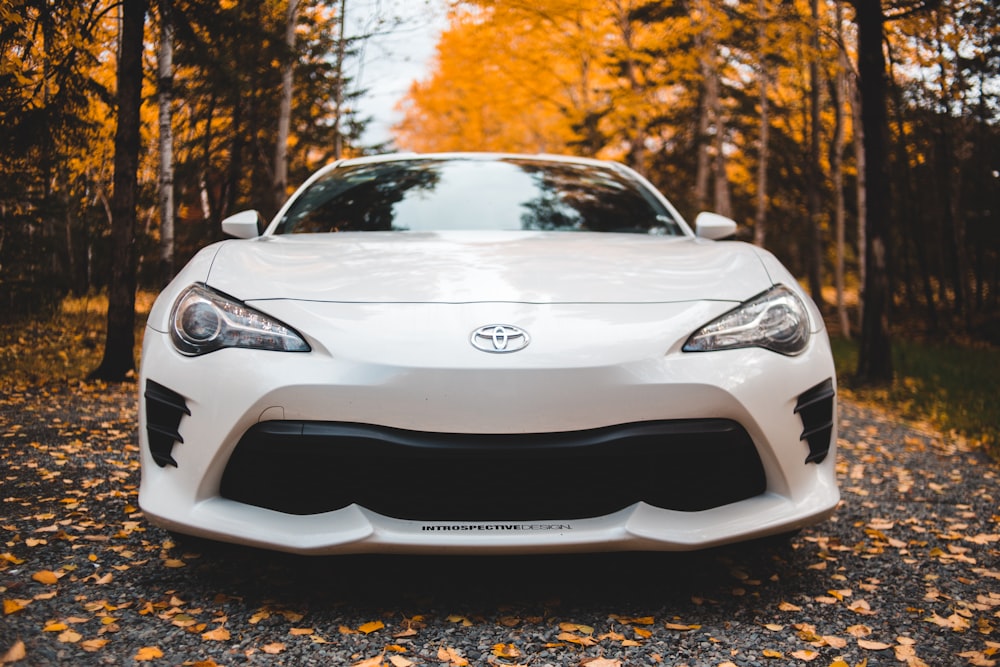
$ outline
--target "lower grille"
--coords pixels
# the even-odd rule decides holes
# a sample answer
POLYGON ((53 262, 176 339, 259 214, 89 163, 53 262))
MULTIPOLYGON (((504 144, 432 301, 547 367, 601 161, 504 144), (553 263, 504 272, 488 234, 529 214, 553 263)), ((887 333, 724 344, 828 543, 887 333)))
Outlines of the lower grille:
POLYGON ((172 455, 172 449, 175 442, 184 443, 178 429, 183 415, 192 415, 183 396, 152 380, 147 380, 144 392, 147 436, 151 454, 155 462, 161 467, 168 465, 178 466, 172 455))
POLYGON ((809 453, 805 462, 821 463, 829 453, 834 422, 834 405, 835 393, 832 380, 828 379, 808 390, 799 396, 794 412, 800 415, 803 425, 803 431, 799 439, 806 441, 809 447, 809 453))
POLYGON ((355 503, 386 516, 412 520, 490 521, 588 518, 610 514, 642 500, 657 507, 683 511, 699 511, 763 494, 766 484, 763 468, 751 439, 742 426, 728 419, 647 422, 566 433, 497 435, 436 434, 357 424, 277 421, 259 423, 246 432, 229 461, 221 483, 221 495, 237 501, 290 514, 306 515, 339 509, 355 503))

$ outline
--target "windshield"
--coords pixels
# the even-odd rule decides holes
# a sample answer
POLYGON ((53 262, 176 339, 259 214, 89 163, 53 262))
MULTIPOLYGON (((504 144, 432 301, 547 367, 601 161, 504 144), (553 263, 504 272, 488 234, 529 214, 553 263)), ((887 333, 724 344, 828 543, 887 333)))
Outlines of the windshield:
POLYGON ((665 235, 684 234, 664 205, 645 186, 611 166, 519 158, 462 158, 405 159, 345 166, 332 170, 307 188, 280 219, 275 234, 356 231, 527 230, 624 232, 665 235))

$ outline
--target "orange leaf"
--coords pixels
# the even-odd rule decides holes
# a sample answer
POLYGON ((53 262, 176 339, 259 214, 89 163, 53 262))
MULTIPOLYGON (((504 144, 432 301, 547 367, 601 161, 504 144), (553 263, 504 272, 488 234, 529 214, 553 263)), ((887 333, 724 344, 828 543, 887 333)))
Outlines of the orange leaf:
POLYGON ((862 639, 858 639, 857 644, 862 648, 869 650, 884 650, 892 647, 891 645, 886 643, 862 639))
POLYGON ((591 646, 597 643, 592 636, 581 636, 566 632, 561 632, 557 637, 557 639, 585 646, 591 646))
POLYGON ((513 644, 507 644, 499 643, 494 645, 492 652, 494 656, 505 658, 515 658, 520 657, 521 653, 517 647, 513 644))
POLYGON ((286 648, 286 644, 279 642, 274 642, 268 644, 261 647, 261 650, 265 653, 274 655, 283 652, 286 648))
POLYGON ((7 615, 23 610, 27 604, 30 604, 31 600, 15 599, 5 599, 3 602, 4 614, 7 615))
POLYGON ((96 638, 98 639, 92 639, 81 642, 80 646, 87 652, 95 652, 101 649, 108 643, 107 639, 96 638))
POLYGON ((791 653, 790 655, 796 659, 808 662, 813 660, 819 656, 819 652, 811 650, 807 650, 798 650, 791 653))
POLYGON ((457 667, 466 667, 469 665, 468 661, 452 648, 447 648, 441 647, 438 652, 438 659, 448 663, 457 667))
POLYGON ((47 625, 43 628, 43 632, 61 632, 67 629, 69 627, 64 623, 58 622, 54 622, 47 625))
POLYGON ((148 646, 140 648, 134 658, 137 662, 151 661, 163 657, 163 652, 158 647, 148 646))
POLYGON ((383 657, 380 653, 380 655, 367 659, 357 663, 354 663, 353 667, 382 667, 383 663, 383 657))
POLYGON ((176 568, 185 567, 186 563, 182 560, 178 559, 174 559, 170 558, 163 561, 164 567, 171 568, 176 568))
POLYGON ((224 627, 221 626, 210 631, 203 633, 201 636, 203 640, 216 641, 228 641, 231 637, 230 631, 224 627))
POLYGON ((65 630, 59 636, 58 634, 57 640, 62 643, 77 643, 82 639, 82 635, 72 630, 65 630))
POLYGON ((762 652, 763 656, 769 658, 782 658, 785 656, 781 652, 771 649, 764 649, 762 652))
POLYGON ((315 631, 314 628, 291 628, 289 631, 291 635, 296 636, 312 635, 315 631))
POLYGON ((702 625, 694 624, 688 624, 666 623, 665 626, 668 629, 678 631, 687 631, 700 629, 702 625))
POLYGON ((361 633, 368 634, 382 629, 385 627, 383 621, 373 621, 361 625, 358 629, 361 633))
POLYGON ((24 659, 26 656, 26 647, 22 640, 17 640, 0 658, 0 664, 5 664, 15 662, 24 659))
POLYGON ((42 570, 32 575, 32 579, 40 583, 48 585, 52 585, 58 582, 59 577, 53 572, 49 570, 42 570))
POLYGON ((397 655, 390 655, 388 659, 394 667, 410 667, 415 664, 411 661, 401 656, 397 655))
POLYGON ((802 609, 801 607, 785 601, 782 601, 779 605, 779 610, 788 612, 801 611, 802 609))

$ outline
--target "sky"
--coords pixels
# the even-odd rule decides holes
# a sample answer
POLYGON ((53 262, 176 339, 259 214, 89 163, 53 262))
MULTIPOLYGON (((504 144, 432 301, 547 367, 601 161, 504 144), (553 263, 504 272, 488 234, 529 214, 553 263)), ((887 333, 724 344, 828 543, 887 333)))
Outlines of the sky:
POLYGON ((373 116, 363 139, 367 145, 392 139, 390 127, 402 118, 394 107, 408 91, 411 83, 428 76, 438 38, 447 21, 447 0, 347 0, 347 35, 356 35, 374 32, 380 33, 365 42, 363 56, 354 73, 357 85, 368 92, 357 103, 361 116, 373 116))

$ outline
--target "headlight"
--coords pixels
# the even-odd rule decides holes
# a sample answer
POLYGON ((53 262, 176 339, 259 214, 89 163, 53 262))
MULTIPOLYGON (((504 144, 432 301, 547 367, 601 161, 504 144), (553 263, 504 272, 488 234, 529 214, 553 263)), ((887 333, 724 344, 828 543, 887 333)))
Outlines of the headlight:
POLYGON ((305 353, 311 349, 298 333, 278 321, 239 302, 214 291, 201 284, 196 284, 189 287, 180 294, 172 309, 170 331, 172 340, 179 351, 187 355, 200 355, 227 347, 236 347, 305 353))
POLYGON ((779 285, 757 296, 709 323, 694 333, 684 345, 683 350, 689 352, 709 351, 753 347, 760 347, 787 355, 797 355, 805 349, 810 335, 807 309, 798 296, 787 287, 779 285))

